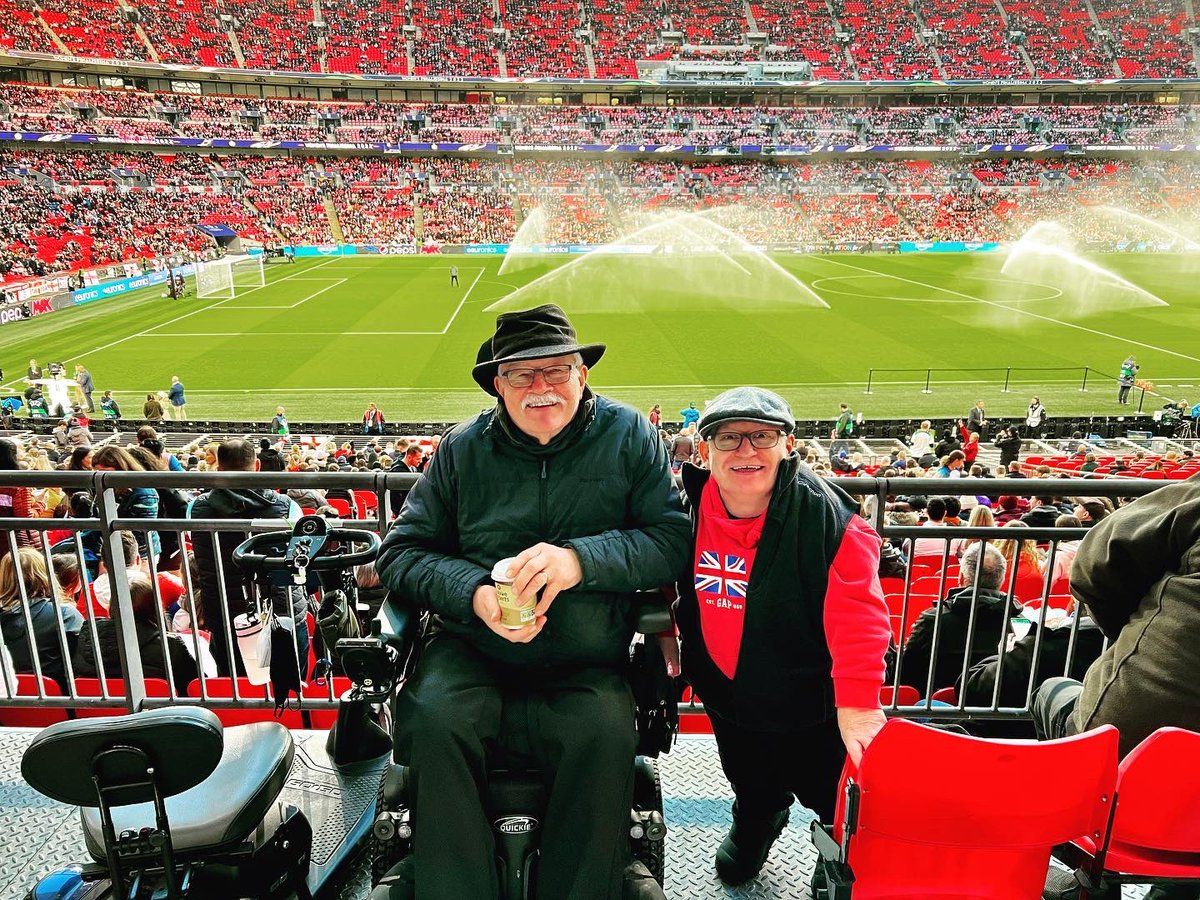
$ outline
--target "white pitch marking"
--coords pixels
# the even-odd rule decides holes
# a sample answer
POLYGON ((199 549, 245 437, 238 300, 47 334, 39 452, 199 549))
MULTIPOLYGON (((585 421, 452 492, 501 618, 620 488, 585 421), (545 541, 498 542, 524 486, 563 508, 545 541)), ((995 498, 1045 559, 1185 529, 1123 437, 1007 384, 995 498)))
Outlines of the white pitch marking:
POLYGON ((1022 309, 987 300, 945 287, 941 287, 901 276, 835 260, 827 257, 819 257, 823 261, 870 274, 883 276, 933 290, 955 295, 987 305, 1100 336, 1125 343, 1130 344, 1195 362, 1200 362, 1200 357, 1195 357, 1154 345, 1038 314, 1022 309))

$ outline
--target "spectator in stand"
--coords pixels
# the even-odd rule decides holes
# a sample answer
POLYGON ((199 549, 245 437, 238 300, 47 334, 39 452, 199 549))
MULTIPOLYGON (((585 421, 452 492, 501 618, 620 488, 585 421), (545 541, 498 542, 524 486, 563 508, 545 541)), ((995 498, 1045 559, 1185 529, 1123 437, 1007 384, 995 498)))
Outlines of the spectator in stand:
MULTIPOLYGON (((1035 540, 1016 537, 997 541, 996 548, 1004 557, 1009 581, 1026 579, 1031 580, 1041 578, 1043 561, 1035 540)), ((1020 520, 1003 521, 1003 527, 1010 529, 1026 529, 1030 526, 1020 520)), ((1009 587, 1009 582, 1005 582, 1005 589, 1009 587)))
POLYGON ((68 655, 73 652, 84 619, 71 603, 60 603, 42 552, 31 547, 19 547, 15 553, 9 553, 0 558, 0 629, 16 673, 36 674, 30 647, 40 663, 42 675, 53 679, 64 691, 70 688, 62 649, 64 636, 68 655), (28 630, 26 614, 32 626, 32 634, 28 630), (24 604, 23 597, 28 597, 28 605, 24 604))
POLYGON ((962 443, 961 449, 965 457, 965 465, 969 467, 974 464, 979 451, 980 435, 977 431, 968 431, 961 419, 958 422, 959 433, 962 443))
POLYGON ((155 428, 149 425, 143 425, 137 430, 136 437, 139 444, 159 456, 169 471, 183 471, 183 465, 173 453, 167 453, 161 438, 155 428))
MULTIPOLYGON (((1060 540, 1053 549, 1053 567, 1050 581, 1051 585, 1069 578, 1071 567, 1081 542, 1077 540, 1060 540)), ((1060 515, 1055 519, 1055 528, 1081 528, 1082 524, 1076 515, 1060 515)))
MULTIPOLYGON (((1047 610, 1043 629, 1039 633, 1038 620, 1032 620, 1025 635, 1010 634, 1003 663, 998 653, 975 664, 968 673, 964 688, 960 692, 969 706, 991 706, 994 696, 1000 707, 1021 708, 1025 706, 1031 681, 1034 692, 1046 681, 1067 671, 1068 651, 1074 641, 1069 678, 1082 679, 1088 668, 1102 653, 1104 634, 1087 614, 1080 616, 1077 634, 1072 635, 1077 606, 1073 598, 1065 610, 1053 608, 1047 610)), ((1037 735, 1033 722, 1026 719, 1004 722, 980 720, 969 722, 966 726, 973 735, 994 738, 1034 739, 1037 735)))
MULTIPOLYGON (((207 534, 194 534, 193 547, 199 581, 203 620, 212 637, 211 648, 221 676, 245 673, 239 654, 232 661, 228 658, 227 635, 235 617, 247 611, 250 598, 246 592, 242 574, 232 561, 233 550, 244 539, 242 534, 221 532, 217 541, 223 579, 219 576, 214 543, 207 534)), ((254 488, 224 489, 217 488, 196 498, 188 509, 188 517, 196 519, 295 519, 301 514, 295 502, 273 490, 254 488)), ((278 616, 294 617, 297 657, 301 662, 302 678, 309 640, 305 615, 307 597, 302 587, 289 585, 270 587, 272 607, 278 616)), ((245 439, 228 439, 217 449, 217 467, 219 471, 252 472, 259 468, 254 446, 245 439)))
POLYGON ((1036 496, 1030 502, 1030 509, 1021 517, 1021 521, 1030 527, 1055 527, 1056 522, 1062 511, 1053 497, 1043 496, 1036 496))
POLYGON ((171 383, 168 393, 168 397, 173 411, 173 418, 180 420, 186 419, 186 401, 184 391, 184 387, 177 376, 172 376, 171 383))
POLYGON ((290 432, 284 406, 278 406, 270 426, 272 434, 283 436, 288 436, 290 432))
POLYGON ((928 687, 934 690, 955 685, 961 678, 964 670, 995 653, 999 642, 1008 632, 1010 614, 1017 608, 1010 605, 1001 589, 1006 573, 1005 559, 997 548, 989 544, 975 544, 965 551, 961 560, 957 587, 949 592, 946 598, 920 614, 904 647, 900 681, 924 691, 928 687), (973 614, 974 629, 970 645, 966 642, 973 614), (936 632, 938 644, 936 662, 932 652, 936 632))
POLYGON ((649 412, 649 418, 651 425, 657 429, 660 426, 662 418, 661 411, 661 405, 656 403, 652 407, 649 412))
MULTIPOLYGON (((402 457, 393 462, 390 471, 394 473, 404 473, 421 474, 424 462, 423 452, 419 444, 414 442, 407 447, 402 457)), ((390 492, 392 513, 399 515, 408 494, 407 490, 394 489, 390 492)))
POLYGON ((364 413, 363 418, 363 427, 364 433, 382 435, 384 428, 384 415, 374 402, 371 402, 364 413))
MULTIPOLYGON (((139 571, 130 575, 128 581, 134 616, 135 635, 145 678, 169 679, 173 673, 175 690, 183 695, 191 681, 198 677, 197 666, 183 639, 168 628, 165 634, 160 633, 160 605, 149 576, 139 571), (169 654, 171 673, 166 667, 169 654)), ((105 678, 122 678, 123 672, 118 645, 119 635, 112 617, 96 617, 95 624, 100 651, 99 661, 103 663, 105 678)), ((83 627, 73 657, 73 666, 76 677, 100 677, 100 669, 90 629, 83 627)), ((163 615, 163 624, 168 626, 169 620, 163 615)))
MULTIPOLYGON (((117 512, 120 518, 154 519, 159 517, 159 498, 155 489, 146 487, 122 487, 115 490, 118 503, 117 512)), ((124 448, 110 444, 93 451, 92 468, 96 471, 145 471, 144 466, 124 448)), ((140 554, 146 559, 152 553, 159 554, 160 542, 156 531, 135 531, 140 554)))
MULTIPOLYGON (((912 557, 943 557, 946 552, 948 540, 941 537, 917 538, 913 545, 912 552, 912 557)), ((947 511, 946 498, 934 497, 927 502, 925 510, 925 519, 921 522, 921 526, 930 526, 937 527, 946 525, 945 519, 947 511)))
MULTIPOLYGON (((1200 684, 1195 677, 1195 648, 1200 637, 1200 606, 1195 602, 1200 559, 1200 475, 1137 499, 1091 531, 1082 543, 1071 570, 1072 594, 1083 603, 1110 642, 1108 648, 1088 669, 1081 682, 1066 678, 1050 678, 1036 693, 1031 711, 1039 738, 1055 738, 1075 734, 1103 724, 1114 724, 1120 731, 1120 752, 1123 757, 1159 727, 1174 726, 1200 732, 1200 684)), ((1194 885, 1156 887, 1148 897, 1196 900, 1200 893, 1194 885)))
POLYGON ((935 440, 929 419, 921 422, 919 427, 911 436, 909 440, 909 456, 920 464, 924 468, 928 468, 937 460, 933 457, 932 450, 935 440))
POLYGON ((672 439, 671 448, 671 464, 673 471, 678 472, 683 464, 692 460, 695 453, 694 425, 687 425, 672 439))
POLYGON ((955 449, 942 459, 941 464, 933 474, 934 477, 945 478, 960 478, 965 460, 965 456, 962 450, 955 449))
MULTIPOLYGON (((40 515, 40 508, 29 488, 0 485, 0 522, 8 518, 32 518, 40 515)), ((41 532, 19 529, 13 531, 0 527, 0 558, 5 557, 11 550, 10 535, 14 536, 17 547, 41 548, 42 544, 41 532)), ((25 468, 21 463, 20 454, 20 445, 17 441, 7 438, 0 438, 0 472, 15 471, 25 468)))

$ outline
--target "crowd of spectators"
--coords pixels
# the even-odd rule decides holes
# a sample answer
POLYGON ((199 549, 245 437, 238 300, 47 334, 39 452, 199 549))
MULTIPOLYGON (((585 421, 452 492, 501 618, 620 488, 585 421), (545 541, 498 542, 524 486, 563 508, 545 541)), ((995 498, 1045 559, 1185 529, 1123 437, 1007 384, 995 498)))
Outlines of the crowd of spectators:
POLYGON ((339 102, 50 88, 0 84, 0 128, 27 131, 91 133, 149 139, 171 135, 226 138, 395 143, 410 141, 470 143, 502 142, 508 134, 513 143, 575 146, 586 143, 695 144, 710 146, 761 144, 815 146, 864 143, 936 146, 1061 142, 1070 144, 1181 143, 1195 141, 1197 116, 1189 106, 1149 105, 921 107, 782 107, 502 105, 496 106, 439 103, 339 102))
POLYGON ((30 0, 3 0, 0 47, 58 53, 48 28, 72 55, 123 59, 276 70, 388 74, 497 76, 503 59, 507 76, 637 77, 636 60, 676 59, 742 62, 766 59, 811 63, 814 78, 916 79, 937 78, 1047 78, 1176 77, 1196 75, 1189 7, 1170 0, 1060 0, 1048 6, 1032 0, 970 0, 966 5, 940 0, 866 2, 862 0, 806 0, 798 4, 775 0, 707 0, 699 5, 665 0, 504 0, 494 7, 491 0, 391 0, 314 4, 304 0, 225 0, 215 5, 196 0, 147 0, 136 5, 145 39, 115 1, 49 0, 37 6, 30 0), (765 45, 747 43, 752 25, 767 36, 765 45))
POLYGON ((252 239, 330 244, 338 233, 351 242, 412 244, 422 238, 439 243, 508 243, 522 219, 541 209, 543 242, 591 244, 611 242, 648 222, 647 215, 697 211, 751 243, 798 246, 926 240, 1013 241, 1041 222, 1058 223, 1077 245, 1115 245, 1164 240, 1165 229, 1145 224, 1138 215, 1190 235, 1196 230, 1200 176, 1194 166, 1176 163, 1035 159, 790 161, 634 159, 532 159, 528 158, 260 156, 237 154, 22 150, 0 153, 4 182, 3 264, 10 275, 56 271, 211 244, 194 225, 224 224, 252 239))

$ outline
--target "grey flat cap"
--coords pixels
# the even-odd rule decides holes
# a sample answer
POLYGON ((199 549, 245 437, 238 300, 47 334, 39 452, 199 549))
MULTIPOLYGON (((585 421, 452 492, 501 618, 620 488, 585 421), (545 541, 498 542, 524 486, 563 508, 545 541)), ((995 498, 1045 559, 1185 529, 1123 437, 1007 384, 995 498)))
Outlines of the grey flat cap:
POLYGON ((707 405, 698 423, 698 430, 701 438, 708 438, 720 424, 735 421, 746 421, 776 426, 788 434, 794 431, 795 421, 787 402, 776 393, 757 387, 737 387, 722 393, 707 405))

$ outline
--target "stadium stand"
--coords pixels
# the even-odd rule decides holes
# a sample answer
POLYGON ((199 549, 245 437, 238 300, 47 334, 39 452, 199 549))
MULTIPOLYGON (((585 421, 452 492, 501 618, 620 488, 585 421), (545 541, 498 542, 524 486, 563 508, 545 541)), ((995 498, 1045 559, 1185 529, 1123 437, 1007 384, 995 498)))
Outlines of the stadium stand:
POLYGON ((497 5, 479 0, 458 4, 427 0, 315 5, 301 0, 271 0, 264 4, 227 0, 218 9, 196 0, 145 0, 136 6, 142 34, 112 0, 86 6, 88 26, 82 25, 80 0, 3 0, 0 47, 45 52, 65 51, 80 56, 279 70, 384 74, 508 76, 635 77, 637 60, 687 59, 717 61, 781 60, 810 62, 814 78, 924 79, 929 78, 1027 78, 1195 77, 1196 63, 1188 30, 1196 25, 1190 5, 1163 0, 1057 0, 1049 5, 1028 0, 973 1, 965 5, 938 0, 915 3, 810 0, 799 5, 767 0, 746 5, 735 0, 713 0, 700 6, 648 0, 590 0, 579 5, 557 0, 514 0, 497 5), (767 36, 765 45, 746 42, 752 25, 767 36))

